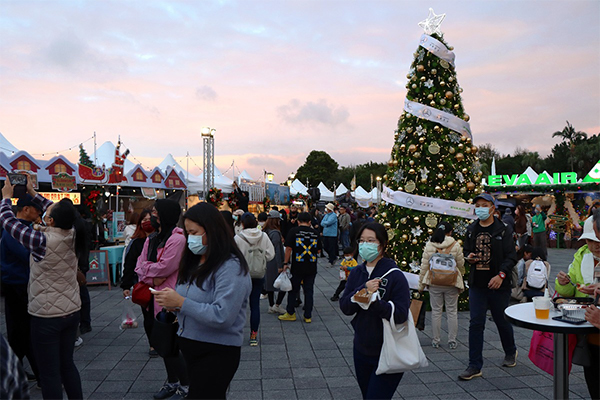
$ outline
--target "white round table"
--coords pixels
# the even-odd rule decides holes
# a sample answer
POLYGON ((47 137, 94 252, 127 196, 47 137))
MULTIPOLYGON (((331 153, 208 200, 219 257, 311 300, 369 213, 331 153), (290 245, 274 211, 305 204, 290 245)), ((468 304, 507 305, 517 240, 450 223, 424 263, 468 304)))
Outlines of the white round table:
POLYGON ((505 318, 514 325, 528 329, 554 333, 554 399, 568 399, 569 388, 568 387, 568 347, 567 334, 582 334, 597 333, 600 331, 588 322, 579 325, 553 320, 552 317, 561 316, 560 312, 551 307, 549 319, 542 319, 536 318, 533 303, 529 302, 511 306, 505 309, 505 318))

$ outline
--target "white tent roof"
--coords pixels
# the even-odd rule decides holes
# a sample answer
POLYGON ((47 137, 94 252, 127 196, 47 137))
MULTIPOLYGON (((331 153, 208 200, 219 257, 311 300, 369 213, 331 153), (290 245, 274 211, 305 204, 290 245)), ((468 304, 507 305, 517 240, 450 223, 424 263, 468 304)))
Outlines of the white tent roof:
POLYGON ((358 201, 359 200, 363 200, 370 201, 371 199, 371 194, 365 190, 365 189, 360 186, 358 186, 354 192, 355 199, 358 201))
MULTIPOLYGON (((112 142, 108 141, 97 148, 96 154, 96 165, 100 167, 103 165, 107 168, 110 168, 115 161, 115 152, 116 146, 112 142)), ((124 173, 128 173, 129 171, 135 167, 135 164, 128 159, 126 159, 124 165, 124 173)), ((90 156, 90 159, 93 163, 95 156, 93 152, 90 156)), ((127 149, 122 146, 120 150, 121 150, 121 154, 127 149)))
POLYGON ((169 153, 165 158, 158 166, 162 171, 166 171, 167 167, 170 166, 174 169, 180 174, 184 177, 187 175, 185 169, 183 169, 170 153, 169 153))
POLYGON ((246 170, 243 170, 239 176, 238 175, 238 180, 242 179, 250 181, 254 181, 253 180, 246 170))
POLYGON ((0 133, 0 152, 1 152, 8 156, 13 156, 11 155, 19 151, 18 150, 15 146, 14 146, 0 133))
POLYGON ((378 192, 377 187, 374 187, 371 191, 370 193, 371 197, 373 203, 377 203, 378 197, 378 192))
POLYGON ((295 179, 292 183, 290 189, 290 194, 292 195, 296 195, 299 193, 304 195, 308 195, 308 190, 305 185, 304 185, 297 179, 295 179))
MULTIPOLYGON (((233 181, 222 174, 218 168, 214 166, 213 174, 214 178, 214 183, 215 187, 221 190, 226 193, 231 193, 233 190, 233 181)), ((188 190, 191 192, 199 192, 203 190, 203 181, 204 177, 202 172, 198 177, 190 175, 188 183, 188 190)))
POLYGON ((538 174, 530 167, 529 167, 522 173, 526 175, 527 175, 531 183, 535 183, 538 177, 538 174))
POLYGON ((323 201, 333 201, 334 199, 333 192, 331 192, 322 182, 317 186, 320 191, 320 200, 323 201))
POLYGON ((338 196, 342 195, 348 192, 348 190, 343 183, 339 183, 341 184, 336 188, 335 195, 338 196))

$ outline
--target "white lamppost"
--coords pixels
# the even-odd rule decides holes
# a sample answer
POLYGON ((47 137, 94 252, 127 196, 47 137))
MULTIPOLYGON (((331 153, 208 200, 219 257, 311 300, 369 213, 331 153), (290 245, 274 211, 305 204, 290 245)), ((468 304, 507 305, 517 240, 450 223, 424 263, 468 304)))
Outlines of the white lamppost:
POLYGON ((204 172, 203 189, 203 197, 207 197, 206 196, 208 192, 214 185, 214 134, 216 130, 209 127, 203 127, 201 131, 202 136, 203 140, 203 168, 204 172))
POLYGON ((382 182, 381 184, 382 178, 379 176, 376 177, 377 185, 377 204, 379 205, 381 201, 381 194, 382 182))

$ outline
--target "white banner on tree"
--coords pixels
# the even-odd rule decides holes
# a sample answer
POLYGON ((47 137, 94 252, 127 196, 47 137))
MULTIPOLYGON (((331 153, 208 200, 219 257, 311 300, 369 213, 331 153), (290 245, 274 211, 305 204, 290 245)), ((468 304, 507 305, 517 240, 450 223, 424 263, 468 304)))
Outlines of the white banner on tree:
POLYGON ((467 122, 449 113, 423 104, 405 99, 405 103, 404 110, 417 117, 433 122, 438 123, 449 129, 469 138, 472 138, 470 126, 467 122))
POLYGON ((470 219, 476 219, 474 212, 474 205, 461 202, 415 195, 400 191, 393 191, 384 185, 382 190, 381 199, 389 203, 397 205, 402 207, 425 212, 431 212, 439 214, 455 216, 470 219))
POLYGON ((422 34, 420 41, 420 46, 431 52, 439 58, 446 61, 454 67, 455 54, 448 49, 443 43, 432 37, 426 34, 422 34))

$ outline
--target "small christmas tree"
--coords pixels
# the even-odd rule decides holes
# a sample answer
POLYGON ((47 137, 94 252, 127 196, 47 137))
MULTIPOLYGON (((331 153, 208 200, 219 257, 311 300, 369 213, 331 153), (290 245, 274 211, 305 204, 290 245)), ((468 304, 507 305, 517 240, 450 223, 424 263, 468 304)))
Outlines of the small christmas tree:
MULTIPOLYGON (((436 198, 468 203, 480 191, 481 171, 477 156, 477 148, 473 146, 468 122, 470 117, 464 111, 461 96, 462 90, 458 83, 455 69, 453 48, 447 45, 438 27, 446 15, 435 15, 431 8, 429 17, 419 24, 425 29, 408 75, 407 92, 404 108, 399 120, 387 172, 384 177, 384 185, 390 190, 431 198, 431 204, 436 204, 436 198)), ((400 205, 383 202, 380 208, 380 220, 388 230, 390 241, 389 254, 405 270, 418 271, 424 246, 433 231, 442 219, 454 224, 456 239, 464 235, 470 220, 454 216, 446 215, 434 206, 427 212, 416 210, 412 203, 400 205)))
POLYGON ((87 166, 91 168, 95 167, 93 163, 89 157, 86 151, 83 146, 83 144, 79 144, 79 164, 81 164, 87 166))

